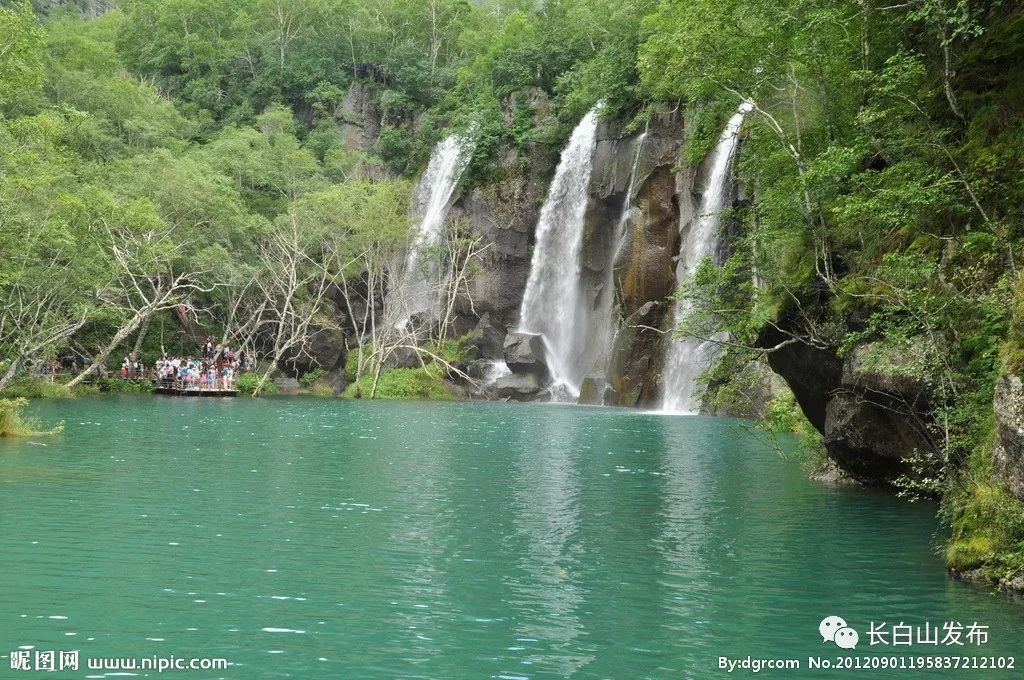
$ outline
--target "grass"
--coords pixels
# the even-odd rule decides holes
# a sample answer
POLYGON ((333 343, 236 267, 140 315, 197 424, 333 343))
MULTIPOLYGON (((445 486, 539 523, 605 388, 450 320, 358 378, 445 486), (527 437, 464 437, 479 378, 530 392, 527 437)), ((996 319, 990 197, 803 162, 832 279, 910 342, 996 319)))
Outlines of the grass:
POLYGON ((25 416, 22 411, 28 403, 28 399, 27 398, 0 399, 0 437, 21 437, 57 434, 63 430, 63 422, 59 423, 50 430, 43 430, 39 428, 38 422, 25 416))
POLYGON ((321 381, 318 381, 308 388, 308 395, 319 397, 333 397, 335 393, 331 386, 321 381))
MULTIPOLYGON (((444 368, 433 362, 424 368, 393 368, 381 372, 374 399, 395 399, 449 401, 456 398, 449 386, 443 380, 444 368)), ((368 398, 373 384, 373 373, 368 373, 347 387, 343 395, 348 398, 368 398)))

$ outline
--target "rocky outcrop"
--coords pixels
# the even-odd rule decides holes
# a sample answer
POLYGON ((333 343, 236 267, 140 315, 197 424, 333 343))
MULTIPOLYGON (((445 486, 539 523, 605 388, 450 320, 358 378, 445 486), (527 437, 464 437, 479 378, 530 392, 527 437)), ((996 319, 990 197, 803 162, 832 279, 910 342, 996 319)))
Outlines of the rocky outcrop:
POLYGON ((994 404, 996 420, 996 436, 993 454, 997 475, 1007 490, 1020 500, 1024 501, 1024 383, 1017 375, 1005 374, 997 381, 994 404))
POLYGON ((320 327, 313 330, 306 344, 300 353, 297 349, 279 361, 279 367, 287 376, 298 378, 311 371, 318 368, 328 372, 337 371, 345 365, 346 353, 345 336, 341 329, 320 327))
MULTIPOLYGON (((786 381, 807 419, 822 433, 827 454, 843 471, 858 481, 875 484, 887 484, 909 471, 908 459, 929 453, 935 450, 928 434, 930 408, 926 386, 899 369, 912 349, 893 350, 874 345, 862 346, 843 359, 832 349, 815 347, 799 342, 784 346, 768 355, 769 366, 786 381)), ((772 347, 784 341, 787 337, 774 328, 765 331, 759 341, 762 347, 772 347)))
POLYGON ((898 362, 908 358, 873 345, 857 347, 844 361, 839 388, 832 391, 825 410, 824 442, 830 457, 855 478, 865 481, 890 481, 908 471, 906 463, 909 458, 935 451, 927 430, 930 417, 927 389, 923 382, 901 374, 898 362))
POLYGON ((607 385, 603 399, 605 404, 627 406, 648 406, 660 400, 660 376, 663 338, 659 330, 665 325, 669 307, 664 301, 675 289, 674 259, 679 249, 680 206, 689 200, 680 196, 680 189, 690 186, 684 173, 677 170, 683 133, 683 121, 675 112, 665 112, 652 118, 645 135, 636 134, 618 140, 600 139, 596 152, 591 206, 588 211, 588 245, 585 261, 591 273, 592 307, 599 310, 611 309, 616 320, 610 355, 607 359, 607 385), (606 278, 597 278, 598 265, 611 268, 612 290, 605 290, 606 278), (610 305, 600 295, 613 295, 610 305), (632 175, 632 193, 626 196, 632 175), (595 248, 604 249, 600 255, 591 251, 595 248))
POLYGON ((353 80, 343 100, 334 114, 346 150, 365 152, 372 149, 378 138, 381 126, 381 117, 376 105, 374 93, 368 84, 360 80, 353 80))
MULTIPOLYGON (((460 299, 456 312, 470 321, 470 328, 481 316, 489 315, 492 324, 503 331, 514 328, 519 321, 519 309, 530 271, 534 233, 541 206, 558 159, 558 150, 536 142, 526 142, 521 149, 504 149, 493 161, 489 181, 466 188, 450 208, 448 224, 461 224, 481 240, 483 251, 479 267, 470 281, 468 295, 460 299)), ((538 88, 530 88, 510 94, 503 102, 502 115, 510 125, 523 107, 532 110, 535 127, 549 120, 553 114, 546 94, 538 88)))
POLYGON ((34 4, 38 12, 39 11, 44 14, 50 14, 53 10, 58 9, 72 8, 76 10, 85 18, 90 19, 94 19, 114 9, 118 5, 114 0, 39 0, 34 4))

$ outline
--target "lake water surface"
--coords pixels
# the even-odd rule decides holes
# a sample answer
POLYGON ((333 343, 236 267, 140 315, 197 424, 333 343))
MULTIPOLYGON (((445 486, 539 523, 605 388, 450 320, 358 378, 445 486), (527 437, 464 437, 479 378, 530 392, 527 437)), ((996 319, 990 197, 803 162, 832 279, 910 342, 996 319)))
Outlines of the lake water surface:
MULTIPOLYGON (((818 487, 736 420, 663 416, 624 410, 541 405, 398 403, 303 399, 212 399, 101 397, 33 406, 43 420, 65 419, 66 432, 56 437, 0 442, 0 656, 23 645, 40 650, 81 650, 82 657, 206 656, 227 658, 233 664, 223 672, 164 673, 158 677, 301 678, 721 678, 717 657, 794 658, 892 654, 894 647, 868 646, 868 622, 989 625, 989 643, 978 648, 895 647, 896 654, 1024 654, 1024 609, 1000 597, 947 579, 936 551, 935 506, 902 502, 885 493, 818 487), (861 634, 856 653, 822 643, 817 624, 827 615, 840 615, 861 634)), ((896 677, 1009 677, 1015 674, 902 671, 896 677)), ((758 676, 809 677, 820 673, 781 671, 758 676)), ((894 677, 863 673, 830 673, 826 677, 894 677)))

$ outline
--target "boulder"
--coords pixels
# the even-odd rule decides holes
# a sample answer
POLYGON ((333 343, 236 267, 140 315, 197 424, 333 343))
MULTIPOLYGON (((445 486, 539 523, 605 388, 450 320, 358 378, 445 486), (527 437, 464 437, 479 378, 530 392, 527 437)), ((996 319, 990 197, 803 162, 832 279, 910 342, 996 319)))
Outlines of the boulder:
POLYGON ((281 394, 294 394, 299 393, 300 385, 297 379, 285 376, 277 376, 271 380, 281 394))
POLYGON ((839 487, 854 487, 861 486, 861 483, 852 477, 836 464, 834 460, 828 459, 814 470, 808 477, 812 480, 828 486, 839 487))
POLYGON ((499 398, 520 401, 529 401, 538 397, 541 391, 541 384, 535 375, 513 374, 499 377, 493 384, 493 389, 499 398))
POLYGON ((284 357, 279 364, 279 368, 289 376, 298 378, 310 371, 320 368, 328 372, 343 368, 347 354, 344 334, 340 329, 320 327, 313 329, 313 333, 307 342, 303 352, 295 351, 284 357))
POLYGON ((507 366, 514 374, 535 376, 538 380, 547 374, 544 345, 542 337, 538 334, 519 332, 513 332, 506 335, 503 347, 503 355, 507 366))
POLYGON ((999 378, 996 387, 994 404, 996 419, 996 439, 993 454, 997 473, 1008 491, 1024 502, 1024 382, 1016 375, 1005 374, 999 378))
POLYGON ((912 414, 897 406, 898 396, 877 394, 870 397, 854 389, 840 389, 827 402, 824 429, 824 443, 829 457, 856 479, 867 482, 890 482, 900 475, 908 471, 905 461, 915 453, 929 451, 929 445, 919 431, 921 424, 912 414))

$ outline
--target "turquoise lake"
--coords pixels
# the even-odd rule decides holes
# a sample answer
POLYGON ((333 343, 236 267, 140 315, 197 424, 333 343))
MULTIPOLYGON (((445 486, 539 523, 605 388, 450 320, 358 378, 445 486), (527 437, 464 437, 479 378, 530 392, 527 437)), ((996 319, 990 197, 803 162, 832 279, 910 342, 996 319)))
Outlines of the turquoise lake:
POLYGON ((99 397, 32 405, 43 422, 66 421, 63 435, 0 442, 0 677, 103 677, 103 672, 20 674, 8 670, 8 652, 23 646, 39 650, 78 650, 85 657, 222 657, 230 661, 227 671, 148 674, 153 678, 675 678, 752 677, 718 670, 718 656, 802 659, 802 671, 764 671, 753 677, 1020 677, 1017 671, 810 672, 807 656, 1024 655, 1024 608, 997 594, 949 580, 935 547, 942 539, 933 504, 904 502, 887 493, 820 487, 742 421, 581 407, 484 403, 390 403, 296 398, 230 399, 99 397), (988 643, 958 647, 868 645, 869 622, 939 625, 949 621, 988 625, 988 643), (856 652, 822 642, 817 625, 827 615, 841 615, 861 636, 856 652))

